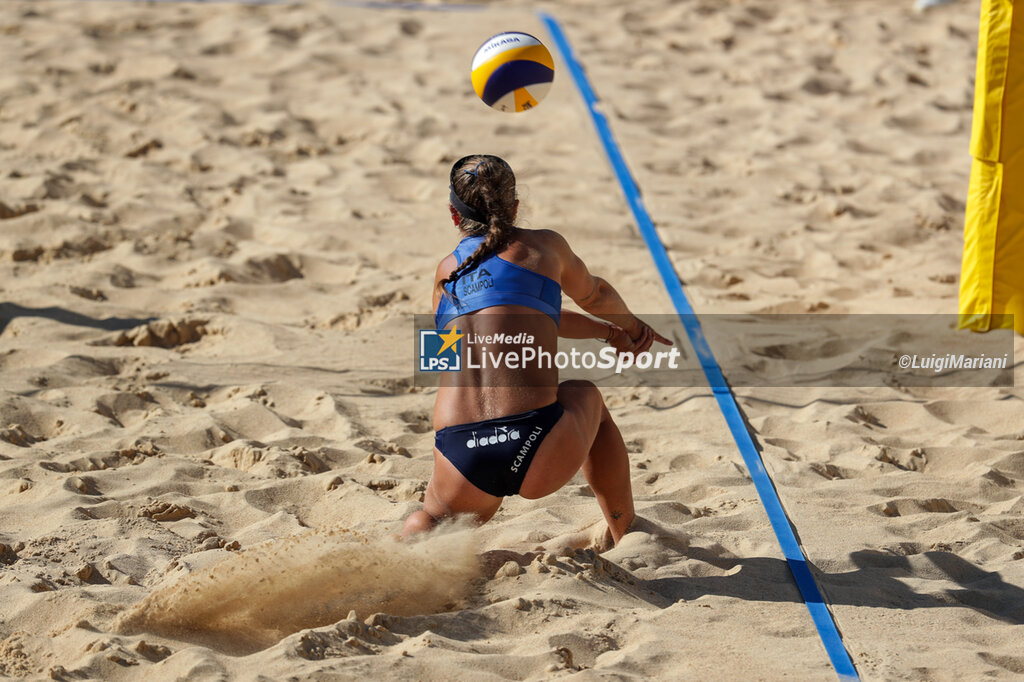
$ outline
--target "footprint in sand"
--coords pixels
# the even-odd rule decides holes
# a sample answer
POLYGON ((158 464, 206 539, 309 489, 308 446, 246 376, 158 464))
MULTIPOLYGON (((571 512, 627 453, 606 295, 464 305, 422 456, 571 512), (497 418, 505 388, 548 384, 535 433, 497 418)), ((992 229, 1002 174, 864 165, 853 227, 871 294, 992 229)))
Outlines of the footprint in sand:
POLYGON ((95 479, 88 476, 72 476, 66 480, 63 487, 66 490, 81 494, 94 496, 102 494, 101 493, 95 479))
POLYGON ((905 516, 926 513, 934 513, 949 514, 965 510, 973 506, 961 503, 959 507, 949 500, 944 498, 916 499, 908 498, 899 498, 880 504, 869 506, 868 510, 879 515, 889 517, 905 516))
POLYGON ((399 418, 406 424, 406 428, 413 433, 420 434, 429 432, 433 430, 432 420, 430 414, 426 411, 406 411, 399 414, 399 418))
POLYGON ((179 318, 158 320, 119 334, 113 340, 113 345, 120 346, 133 346, 156 347, 169 349, 196 342, 213 331, 207 327, 209 320, 194 318, 179 318))

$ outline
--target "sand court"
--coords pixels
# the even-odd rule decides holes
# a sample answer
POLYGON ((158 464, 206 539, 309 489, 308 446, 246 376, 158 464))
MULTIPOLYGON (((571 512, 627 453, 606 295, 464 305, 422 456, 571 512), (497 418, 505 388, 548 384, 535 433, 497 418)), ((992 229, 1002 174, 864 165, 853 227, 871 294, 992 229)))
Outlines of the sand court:
MULTIPOLYGON (((430 469, 432 389, 413 385, 412 315, 429 313, 433 268, 457 241, 447 218, 447 172, 453 160, 477 150, 502 155, 517 172, 524 227, 554 228, 643 315, 673 311, 566 70, 557 66, 554 87, 536 111, 502 115, 479 103, 468 84, 468 59, 485 37, 511 28, 549 39, 534 10, 547 9, 563 22, 697 312, 947 313, 955 310, 977 8, 961 2, 921 16, 889 3, 642 2, 624 8, 615 3, 507 4, 475 12, 422 12, 333 6, 11 1, 0 11, 0 436, 0 674, 113 679, 339 675, 344 678, 544 679, 565 674, 676 679, 829 679, 834 673, 709 388, 609 388, 604 393, 627 442, 641 530, 602 556, 585 546, 599 531, 600 512, 581 476, 543 503, 510 497, 491 523, 402 548, 385 540, 419 504, 430 469)), ((855 663, 865 679, 1012 677, 1024 670, 1015 635, 1024 615, 1022 408, 1018 390, 1001 388, 889 389, 740 389, 737 396, 855 663)))

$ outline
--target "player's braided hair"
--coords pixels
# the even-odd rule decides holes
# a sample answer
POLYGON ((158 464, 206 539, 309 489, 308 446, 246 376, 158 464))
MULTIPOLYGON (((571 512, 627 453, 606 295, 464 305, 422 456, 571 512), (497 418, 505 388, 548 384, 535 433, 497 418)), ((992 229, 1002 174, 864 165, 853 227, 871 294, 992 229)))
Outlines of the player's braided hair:
POLYGON ((460 228, 471 234, 486 236, 476 251, 467 258, 447 277, 439 281, 437 285, 445 295, 450 295, 457 300, 454 283, 461 277, 475 268, 481 261, 505 248, 511 239, 516 206, 516 193, 515 176, 508 164, 498 157, 489 155, 471 155, 461 159, 454 164, 450 175, 453 207, 460 213, 460 228), (449 283, 453 284, 450 293, 444 286, 449 283))

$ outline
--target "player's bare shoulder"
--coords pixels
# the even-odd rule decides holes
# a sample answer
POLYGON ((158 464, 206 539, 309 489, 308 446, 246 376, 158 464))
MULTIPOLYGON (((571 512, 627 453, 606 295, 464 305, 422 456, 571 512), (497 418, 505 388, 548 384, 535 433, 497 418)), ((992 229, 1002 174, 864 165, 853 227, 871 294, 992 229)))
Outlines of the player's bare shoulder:
POLYGON ((527 231, 534 246, 548 253, 556 255, 560 258, 564 257, 571 252, 568 243, 562 235, 555 230, 547 229, 532 229, 527 231))
POLYGON ((454 253, 450 253, 438 263, 435 273, 435 284, 441 280, 450 276, 452 272, 458 267, 458 261, 454 253))

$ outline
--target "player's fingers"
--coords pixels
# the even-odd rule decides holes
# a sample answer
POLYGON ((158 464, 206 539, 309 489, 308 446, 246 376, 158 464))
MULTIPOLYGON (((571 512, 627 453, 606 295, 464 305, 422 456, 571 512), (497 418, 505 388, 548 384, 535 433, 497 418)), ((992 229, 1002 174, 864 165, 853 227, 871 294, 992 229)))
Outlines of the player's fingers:
POLYGON ((654 340, 653 331, 649 327, 645 327, 644 331, 640 339, 638 339, 634 353, 642 353, 647 351, 652 345, 654 340))

